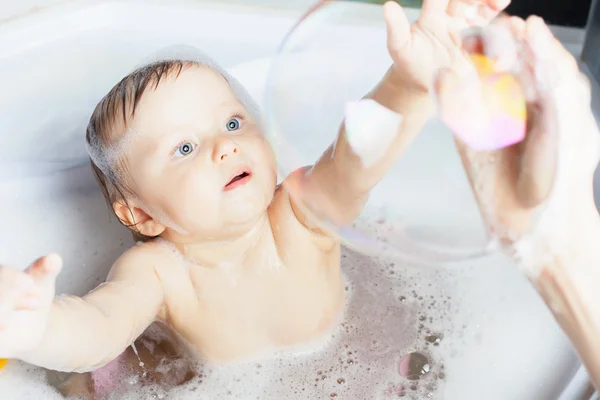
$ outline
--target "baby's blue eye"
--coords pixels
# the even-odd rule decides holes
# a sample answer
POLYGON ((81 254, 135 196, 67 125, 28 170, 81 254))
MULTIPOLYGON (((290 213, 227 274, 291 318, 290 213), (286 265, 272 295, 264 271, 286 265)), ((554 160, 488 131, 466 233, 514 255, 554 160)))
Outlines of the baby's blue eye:
POLYGON ((184 142, 186 143, 182 143, 176 151, 174 155, 176 157, 183 157, 187 156, 192 153, 195 148, 195 144, 188 142, 184 142))
POLYGON ((228 131, 234 131, 239 129, 241 125, 241 122, 239 118, 232 118, 227 122, 226 126, 228 131))

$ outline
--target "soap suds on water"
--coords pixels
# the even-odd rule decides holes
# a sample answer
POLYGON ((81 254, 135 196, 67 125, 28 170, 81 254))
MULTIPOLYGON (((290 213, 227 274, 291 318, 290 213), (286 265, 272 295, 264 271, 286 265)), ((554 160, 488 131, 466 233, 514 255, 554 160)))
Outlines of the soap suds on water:
MULTIPOLYGON (((200 365, 195 378, 180 387, 170 388, 155 386, 140 387, 136 382, 123 376, 121 388, 127 392, 115 395, 115 399, 236 399, 360 399, 364 398, 383 399, 390 398, 389 388, 406 387, 405 399, 440 398, 444 380, 437 376, 435 371, 443 369, 442 354, 427 341, 427 331, 443 329, 445 323, 443 314, 455 312, 449 296, 439 298, 440 288, 418 283, 420 273, 412 276, 403 274, 401 267, 388 261, 370 259, 345 250, 342 263, 346 278, 347 307, 342 321, 334 327, 327 340, 278 352, 274 355, 226 366, 200 365), (405 354, 416 349, 427 355, 432 369, 418 380, 409 379, 399 374, 398 365, 405 354), (426 309, 436 298, 441 306, 436 310, 426 309)), ((436 277, 442 285, 443 274, 436 277)), ((169 369, 166 363, 161 368, 169 369)))

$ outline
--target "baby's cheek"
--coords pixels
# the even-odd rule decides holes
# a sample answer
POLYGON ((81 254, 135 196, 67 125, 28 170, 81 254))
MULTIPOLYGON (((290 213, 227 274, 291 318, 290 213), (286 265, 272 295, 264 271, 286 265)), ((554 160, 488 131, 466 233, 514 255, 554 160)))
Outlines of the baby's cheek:
POLYGON ((260 155, 259 159, 263 160, 274 168, 276 169, 276 159, 274 150, 271 145, 265 137, 261 135, 260 139, 258 151, 260 155))
POLYGON ((265 137, 261 136, 256 138, 256 140, 248 143, 243 149, 245 158, 251 162, 251 166, 255 175, 258 174, 262 177, 267 179, 270 183, 272 181, 276 182, 278 169, 275 154, 269 142, 265 137))
POLYGON ((216 212, 216 206, 218 203, 217 190, 211 179, 194 176, 190 176, 177 184, 172 186, 170 191, 164 194, 170 198, 169 205, 170 211, 175 217, 175 222, 184 227, 195 224, 199 220, 208 222, 213 219, 216 212))

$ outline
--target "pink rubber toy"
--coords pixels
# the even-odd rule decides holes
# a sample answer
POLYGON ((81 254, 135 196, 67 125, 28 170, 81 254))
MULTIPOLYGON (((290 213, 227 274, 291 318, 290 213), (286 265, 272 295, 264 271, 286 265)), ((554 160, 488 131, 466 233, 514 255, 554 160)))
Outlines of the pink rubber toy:
POLYGON ((476 54, 471 55, 471 59, 476 68, 480 81, 478 95, 468 99, 458 99, 462 95, 459 87, 450 85, 443 88, 447 93, 440 94, 446 99, 442 105, 441 116, 443 121, 453 132, 457 137, 474 150, 482 151, 497 150, 517 143, 525 139, 526 127, 526 104, 524 94, 520 84, 515 77, 506 72, 495 72, 494 61, 484 55, 476 54), (455 92, 457 101, 452 102, 452 97, 455 92))

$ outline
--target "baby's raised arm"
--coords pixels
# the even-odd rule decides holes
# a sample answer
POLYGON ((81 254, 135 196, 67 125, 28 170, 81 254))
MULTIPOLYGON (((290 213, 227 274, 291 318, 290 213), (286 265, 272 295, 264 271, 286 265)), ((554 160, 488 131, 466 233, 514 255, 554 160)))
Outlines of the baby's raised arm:
MULTIPOLYGON (((301 199, 312 210, 341 225, 348 225, 360 214, 372 189, 385 175, 399 156, 403 153, 423 127, 431 114, 431 103, 427 93, 414 88, 404 87, 395 78, 395 73, 391 69, 375 89, 362 100, 373 101, 388 109, 383 111, 400 122, 391 132, 378 131, 374 128, 368 132, 349 132, 346 123, 341 126, 336 142, 332 144, 312 167, 299 171, 288 178, 287 184, 292 195, 307 195, 301 199), (363 156, 357 153, 356 145, 352 146, 352 135, 368 135, 368 139, 371 143, 363 156), (369 159, 373 153, 377 159, 369 159)), ((369 107, 378 107, 372 103, 362 103, 369 107)), ((361 137, 358 142, 364 142, 361 137)), ((299 211, 295 208, 296 215, 299 211)))
MULTIPOLYGON (((383 8, 388 31, 388 49, 394 62, 379 84, 348 114, 335 143, 331 145, 313 167, 299 171, 287 179, 288 189, 296 201, 300 200, 312 211, 340 225, 348 225, 361 213, 370 191, 384 176, 421 130, 434 111, 433 101, 429 94, 435 75, 440 69, 463 70, 472 69, 472 65, 462 50, 460 40, 460 29, 469 26, 470 20, 459 12, 465 7, 473 6, 482 13, 481 20, 490 20, 501 11, 500 2, 495 0, 482 0, 477 4, 464 0, 424 0, 420 19, 412 27, 399 5, 394 2, 387 2, 383 8)), ((294 207, 297 216, 299 211, 294 207)))
POLYGON ((24 273, 0 266, 0 288, 3 295, 0 302, 0 357, 20 359, 29 363, 54 370, 84 372, 96 369, 114 359, 123 351, 154 321, 163 303, 163 292, 154 265, 159 258, 142 248, 137 247, 128 251, 116 261, 108 277, 107 281, 83 297, 64 295, 54 298, 54 283, 61 266, 60 258, 54 255, 40 259, 24 273))

